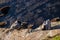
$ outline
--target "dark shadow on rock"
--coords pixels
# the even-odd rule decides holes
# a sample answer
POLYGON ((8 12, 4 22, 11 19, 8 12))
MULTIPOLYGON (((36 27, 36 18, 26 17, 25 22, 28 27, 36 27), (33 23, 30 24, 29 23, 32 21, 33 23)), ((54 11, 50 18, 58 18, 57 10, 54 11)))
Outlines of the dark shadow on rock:
POLYGON ((60 25, 55 25, 57 26, 51 27, 51 30, 58 29, 60 29, 60 25))
POLYGON ((0 8, 1 14, 3 14, 3 16, 7 15, 10 8, 11 7, 8 6, 0 8))

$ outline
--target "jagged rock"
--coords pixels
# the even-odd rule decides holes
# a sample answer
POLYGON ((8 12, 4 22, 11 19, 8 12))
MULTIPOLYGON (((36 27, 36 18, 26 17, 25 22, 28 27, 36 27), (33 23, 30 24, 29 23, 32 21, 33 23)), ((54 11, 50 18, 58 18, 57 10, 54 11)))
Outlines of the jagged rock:
MULTIPOLYGON (((13 22, 14 20, 17 20, 17 18, 19 18, 21 22, 24 22, 25 21, 25 22, 28 21, 29 23, 35 23, 35 25, 39 25, 42 24, 42 22, 43 20, 41 20, 41 17, 44 18, 45 21, 46 19, 51 19, 57 17, 57 16, 60 17, 60 6, 59 5, 60 5, 60 3, 59 0, 17 0, 17 1, 16 0, 8 0, 8 2, 6 0, 2 1, 0 0, 0 3, 2 3, 2 4, 0 4, 0 7, 3 7, 7 5, 7 6, 10 5, 11 6, 11 10, 9 11, 9 15, 3 18, 3 17, 1 19, 5 21, 8 21, 9 23, 7 24, 8 26, 10 26, 10 22, 12 26, 17 26, 15 24, 13 24, 14 22, 13 22), (39 10, 38 12, 37 10, 39 10), (27 4, 27 3, 29 3, 27 4), (9 19, 8 18, 9 18, 9 19), (12 20, 13 20, 13 21, 12 20), (12 22, 12 23, 11 22, 12 22), (9 25, 8 24, 9 24, 9 25)), ((14 30, 13 32, 12 31, 11 32, 10 31, 8 33, 4 33, 4 32, 2 33, 2 32, 0 32, 0 37, 2 40, 41 40, 47 36, 47 34, 51 31, 48 30, 48 31, 40 31, 40 30, 35 32, 31 32, 31 33, 26 33, 27 31, 26 29, 20 30, 20 31, 14 30), (3 33, 5 34, 3 35, 3 33), (6 35, 5 35, 6 34, 6 35)), ((22 28, 25 28, 25 26, 27 26, 26 24, 22 25, 22 28)), ((4 15, 7 14, 8 11, 7 12, 2 12, 2 13, 6 13, 4 15)), ((10 27, 13 28, 13 27, 10 27)), ((4 16, 2 15, 2 16, 4 16)), ((23 23, 22 24, 23 24, 23 23)), ((18 26, 17 27, 18 27, 18 26)), ((5 29, 6 30, 6 29, 5 29)), ((59 32, 60 32, 60 31, 59 32)))
POLYGON ((28 23, 26 22, 22 22, 21 25, 22 28, 24 29, 28 28, 28 23))
POLYGON ((33 24, 29 24, 27 30, 28 28, 28 32, 29 34, 32 30, 33 25, 34 26, 33 24))
MULTIPOLYGON (((53 0, 52 2, 51 0, 35 0, 33 1, 33 0, 27 1, 25 0, 24 2, 23 0, 18 0, 17 2, 16 0, 11 0, 6 3, 3 4, 0 4, 2 6, 0 7, 1 9, 3 8, 4 9, 5 6, 10 6, 11 7, 11 10, 9 11, 9 14, 3 20, 6 20, 9 21, 9 24, 11 23, 12 24, 11 22, 13 22, 12 20, 17 20, 18 17, 20 19, 20 21, 24 22, 24 21, 28 21, 29 23, 35 23, 35 25, 39 26, 40 24, 42 24, 42 20, 44 19, 45 21, 46 19, 51 19, 55 17, 57 17, 57 15, 58 15, 58 18, 60 16, 60 13, 58 13, 59 11, 56 10, 59 10, 59 8, 60 6, 59 5, 60 5, 60 3, 59 0, 53 0), (43 19, 41 20, 41 16, 43 19), (58 14, 56 14, 57 12, 58 14), (29 3, 27 4, 27 3, 29 3), (29 5, 27 6, 27 5, 29 5), (21 4, 21 5, 20 5, 21 4), (2 7, 2 8, 1 7, 2 7), (56 11, 56 12, 55 11, 56 11), (55 15, 56 14, 56 15, 55 15), (9 18, 9 19, 8 19, 9 18)), ((4 0, 6 2, 6 1, 4 0)), ((2 1, 3 2, 3 1, 2 1)), ((3 12, 4 13, 4 12, 3 12)), ((5 15, 5 14, 4 14, 5 15)), ((10 26, 10 25, 9 26, 10 26)))
POLYGON ((14 29, 18 23, 17 19, 11 26, 10 29, 14 29))

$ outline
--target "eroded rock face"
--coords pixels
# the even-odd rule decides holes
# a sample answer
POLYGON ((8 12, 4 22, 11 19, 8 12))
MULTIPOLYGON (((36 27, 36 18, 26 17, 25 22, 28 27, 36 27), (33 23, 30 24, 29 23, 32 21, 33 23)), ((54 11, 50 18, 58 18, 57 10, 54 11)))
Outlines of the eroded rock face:
MULTIPOLYGON (((13 21, 16 21, 18 19, 22 22, 28 22, 30 24, 35 24, 35 27, 33 28, 38 28, 36 27, 42 24, 44 20, 48 19, 52 19, 58 16, 59 17, 60 17, 60 13, 59 15, 60 11, 59 13, 60 4, 59 0, 52 0, 54 1, 48 0, 28 0, 30 1, 24 0, 25 1, 21 0, 9 0, 11 1, 1 4, 0 5, 0 9, 1 7, 4 8, 6 6, 10 6, 10 9, 7 15, 4 17, 1 17, 1 19, 7 21, 8 22, 8 26, 9 26, 13 25, 11 24, 15 22, 13 21), (58 13, 58 14, 57 15, 57 13, 58 13)), ((3 11, 3 13, 5 12, 7 11, 3 11)), ((3 16, 3 14, 1 15, 3 16)))
MULTIPOLYGON (((39 27, 39 25, 41 25, 45 19, 46 20, 46 19, 52 19, 56 17, 60 17, 60 1, 59 0, 4 0, 2 1, 0 0, 0 8, 4 8, 4 11, 0 13, 4 13, 7 14, 5 17, 4 14, 2 14, 0 16, 2 16, 2 17, 0 17, 0 21, 6 21, 7 23, 6 27, 8 26, 8 27, 11 27, 11 26, 18 18, 21 22, 28 22, 28 24, 34 24, 34 27, 33 28, 36 28, 39 27), (5 6, 10 6, 10 10, 9 10, 10 11, 5 13, 5 8, 4 8, 5 6), (8 14, 7 14, 8 13, 8 14), (58 13, 58 14, 57 14, 58 13)), ((39 31, 33 32, 29 34, 29 33, 27 33, 27 29, 23 29, 23 30, 17 31, 17 30, 9 31, 9 29, 8 30, 5 29, 5 31, 3 30, 1 28, 2 32, 0 31, 0 38, 1 38, 1 40, 41 40, 44 38, 49 35, 51 36, 51 34, 50 33, 52 32, 52 36, 56 35, 54 33, 56 33, 56 34, 59 33, 60 31, 56 32, 48 30, 48 31, 41 31, 39 30, 39 31), (5 31, 8 31, 7 33, 5 31), (47 34, 49 34, 47 35, 47 34), (54 34, 54 35, 53 34, 54 34), (43 37, 43 38, 42 37, 43 37)), ((1 22, 1 24, 0 25, 5 25, 5 23, 4 22, 1 22)), ((29 25, 31 29, 31 26, 29 25)), ((23 27, 24 27, 24 24, 23 27)), ((55 24, 55 25, 57 25, 55 24)))

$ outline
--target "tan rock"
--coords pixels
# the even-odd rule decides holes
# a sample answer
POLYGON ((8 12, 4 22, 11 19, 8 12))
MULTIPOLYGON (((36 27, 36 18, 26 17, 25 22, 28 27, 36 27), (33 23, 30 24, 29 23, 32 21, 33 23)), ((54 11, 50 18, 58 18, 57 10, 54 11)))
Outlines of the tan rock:
POLYGON ((2 26, 6 25, 6 22, 0 22, 0 26, 2 26))

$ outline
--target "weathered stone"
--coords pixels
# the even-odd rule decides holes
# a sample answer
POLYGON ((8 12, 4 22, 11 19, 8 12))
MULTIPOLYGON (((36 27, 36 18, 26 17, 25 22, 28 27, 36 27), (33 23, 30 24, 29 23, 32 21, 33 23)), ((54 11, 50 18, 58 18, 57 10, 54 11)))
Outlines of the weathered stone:
POLYGON ((3 26, 7 24, 6 22, 0 22, 0 26, 3 26))

